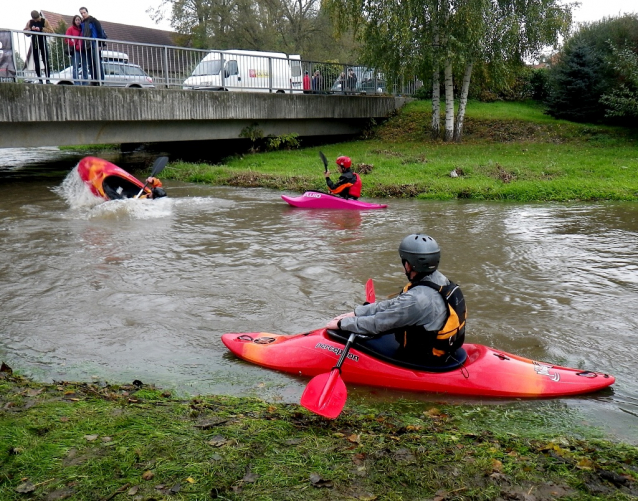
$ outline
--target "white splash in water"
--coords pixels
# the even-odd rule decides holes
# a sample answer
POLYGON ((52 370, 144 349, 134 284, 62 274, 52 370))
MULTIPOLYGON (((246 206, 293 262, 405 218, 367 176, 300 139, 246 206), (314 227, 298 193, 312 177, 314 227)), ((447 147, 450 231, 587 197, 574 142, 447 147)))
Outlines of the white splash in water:
POLYGON ((104 202, 103 198, 95 196, 91 191, 87 184, 80 178, 78 171, 78 166, 76 165, 73 170, 69 173, 60 186, 53 188, 53 191, 60 196, 74 209, 85 207, 93 207, 104 202))
POLYGON ((154 200, 148 199, 126 199, 109 201, 105 203, 92 208, 88 214, 88 218, 117 219, 124 217, 134 220, 138 220, 160 218, 170 216, 172 212, 172 201, 166 197, 154 200))
POLYGON ((79 216, 87 219, 98 218, 117 218, 125 217, 131 219, 150 219, 170 216, 172 212, 172 201, 166 197, 154 200, 146 199, 128 199, 108 201, 94 195, 87 184, 81 179, 78 173, 78 165, 69 173, 60 186, 51 189, 66 201, 72 209, 86 209, 79 212, 75 211, 75 217, 79 216))

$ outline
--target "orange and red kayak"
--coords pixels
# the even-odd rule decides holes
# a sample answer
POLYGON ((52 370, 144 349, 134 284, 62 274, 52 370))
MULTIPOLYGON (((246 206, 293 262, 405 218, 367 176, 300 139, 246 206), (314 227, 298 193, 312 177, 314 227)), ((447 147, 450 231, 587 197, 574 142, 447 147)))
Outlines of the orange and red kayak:
MULTIPOLYGON (((390 335, 376 340, 355 341, 341 369, 341 377, 345 382, 350 383, 406 390, 474 396, 524 398, 548 398, 584 394, 600 390, 614 384, 615 378, 608 374, 558 366, 525 358, 477 344, 464 344, 455 356, 456 362, 450 367, 427 368, 392 359, 392 346, 382 346, 395 343, 394 336, 390 335)), ((331 371, 343 350, 346 341, 342 332, 320 329, 307 333, 295 335, 285 335, 266 333, 227 333, 222 336, 222 341, 229 350, 241 359, 265 367, 297 375, 312 377, 331 371)))
POLYGON ((151 195, 151 189, 145 188, 143 183, 129 173, 117 166, 103 159, 95 157, 85 157, 78 163, 78 173, 80 177, 90 189, 93 194, 106 200, 112 200, 130 198, 135 198, 143 188, 142 194, 151 195))

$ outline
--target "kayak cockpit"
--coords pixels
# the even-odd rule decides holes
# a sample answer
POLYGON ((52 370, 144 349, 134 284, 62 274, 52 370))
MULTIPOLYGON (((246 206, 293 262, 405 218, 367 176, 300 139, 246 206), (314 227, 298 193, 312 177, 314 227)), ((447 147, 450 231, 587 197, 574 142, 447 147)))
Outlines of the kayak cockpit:
MULTIPOLYGON (((459 348, 453 355, 448 356, 446 360, 435 365, 430 365, 422 364, 413 360, 407 360, 401 356, 400 344, 397 342, 393 333, 390 333, 379 337, 366 339, 364 338, 357 338, 352 346, 357 350, 377 359, 382 360, 390 364, 414 370, 429 372, 447 372, 461 367, 467 358, 467 353, 463 348, 459 348)), ((326 333, 330 338, 345 344, 350 334, 349 332, 334 330, 327 330, 326 333)))
POLYGON ((102 182, 102 187, 106 196, 111 200, 133 198, 141 191, 141 186, 138 185, 123 177, 115 175, 105 176, 102 182))

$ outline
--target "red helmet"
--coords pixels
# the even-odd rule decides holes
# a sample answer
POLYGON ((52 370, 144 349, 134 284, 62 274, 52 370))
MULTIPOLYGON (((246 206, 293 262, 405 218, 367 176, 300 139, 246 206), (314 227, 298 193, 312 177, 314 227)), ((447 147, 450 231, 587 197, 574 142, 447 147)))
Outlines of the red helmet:
POLYGON ((350 157, 345 156, 341 156, 336 159, 336 164, 345 168, 350 168, 352 164, 350 157))

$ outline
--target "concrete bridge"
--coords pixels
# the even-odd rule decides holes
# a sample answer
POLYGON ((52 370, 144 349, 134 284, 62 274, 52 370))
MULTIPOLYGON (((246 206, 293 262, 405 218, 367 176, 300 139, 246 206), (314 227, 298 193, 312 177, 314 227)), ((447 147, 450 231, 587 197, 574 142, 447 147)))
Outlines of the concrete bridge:
POLYGON ((0 148, 127 143, 175 142, 201 140, 236 139, 248 127, 256 127, 266 136, 295 133, 301 136, 338 136, 356 134, 372 120, 386 117, 407 102, 405 97, 320 95, 137 89, 9 83, 0 83, 0 148))

